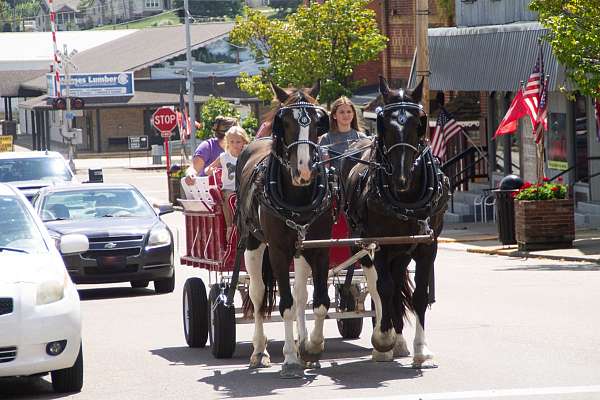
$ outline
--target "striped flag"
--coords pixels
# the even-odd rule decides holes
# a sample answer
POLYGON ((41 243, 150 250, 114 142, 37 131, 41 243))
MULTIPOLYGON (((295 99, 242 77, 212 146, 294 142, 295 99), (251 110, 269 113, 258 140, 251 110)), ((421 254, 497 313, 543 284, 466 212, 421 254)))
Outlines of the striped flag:
POLYGON ((433 155, 437 156, 441 160, 445 160, 446 157, 447 143, 462 130, 461 126, 457 123, 451 114, 442 106, 436 122, 436 127, 432 138, 431 145, 433 155))
POLYGON ((539 107, 538 112, 538 117, 535 128, 534 127, 535 142, 539 143, 543 140, 543 136, 548 127, 547 118, 548 78, 545 78, 542 88, 539 107))
POLYGON ((539 55, 533 70, 528 79, 523 95, 524 101, 526 105, 526 109, 531 121, 534 134, 537 128, 539 108, 544 76, 544 67, 543 54, 540 47, 539 55))

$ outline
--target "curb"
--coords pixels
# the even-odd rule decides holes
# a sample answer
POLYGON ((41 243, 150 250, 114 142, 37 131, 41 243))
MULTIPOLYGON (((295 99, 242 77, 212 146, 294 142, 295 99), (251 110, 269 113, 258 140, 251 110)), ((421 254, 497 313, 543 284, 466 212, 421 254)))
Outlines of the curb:
POLYGON ((489 235, 491 236, 478 236, 480 237, 472 236, 468 236, 463 238, 459 238, 443 237, 442 236, 438 237, 438 243, 465 243, 472 242, 487 241, 491 241, 498 240, 497 236, 489 235))
POLYGON ((496 249, 474 248, 468 248, 465 250, 469 253, 485 254, 494 255, 499 255, 518 258, 536 258, 554 260, 562 261, 581 262, 595 263, 600 264, 600 258, 589 258, 565 255, 563 256, 544 254, 540 254, 524 251, 505 249, 496 249))

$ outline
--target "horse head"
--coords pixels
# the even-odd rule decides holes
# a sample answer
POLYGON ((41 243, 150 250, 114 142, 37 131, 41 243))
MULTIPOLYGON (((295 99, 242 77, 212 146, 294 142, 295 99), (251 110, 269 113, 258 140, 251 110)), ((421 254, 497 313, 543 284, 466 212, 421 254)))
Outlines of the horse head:
POLYGON ((402 192, 407 191, 411 186, 414 169, 424 147, 424 138, 427 126, 427 116, 419 103, 422 99, 423 79, 413 90, 395 89, 390 89, 386 80, 380 76, 379 89, 384 105, 380 109, 377 115, 377 136, 378 150, 381 154, 382 162, 388 175, 392 177, 392 181, 395 191, 402 192))
POLYGON ((287 92, 272 82, 272 88, 277 99, 282 105, 278 111, 273 122, 273 152, 276 158, 289 172, 292 184, 296 186, 306 186, 311 184, 317 172, 320 159, 320 152, 317 144, 319 135, 328 131, 329 125, 328 112, 318 105, 315 99, 321 89, 318 81, 310 90, 299 89, 287 92))

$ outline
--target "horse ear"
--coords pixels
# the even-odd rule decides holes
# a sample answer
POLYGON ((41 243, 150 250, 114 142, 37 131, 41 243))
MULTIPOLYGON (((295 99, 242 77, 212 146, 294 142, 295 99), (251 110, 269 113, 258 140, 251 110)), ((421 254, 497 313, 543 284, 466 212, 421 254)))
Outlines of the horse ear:
POLYGON ((423 93, 423 89, 424 77, 421 77, 421 79, 419 83, 411 92, 411 96, 413 100, 417 103, 421 101, 423 93))
POLYGON ((317 80, 313 87, 310 90, 308 94, 313 98, 316 99, 320 91, 320 80, 321 79, 317 80))
POLYGON ((390 91, 389 85, 388 84, 385 78, 381 75, 379 75, 379 91, 383 96, 385 98, 389 95, 390 91))
POLYGON ((276 97, 279 101, 279 102, 284 103, 288 99, 289 95, 286 91, 281 88, 275 83, 272 80, 270 83, 273 91, 276 97))

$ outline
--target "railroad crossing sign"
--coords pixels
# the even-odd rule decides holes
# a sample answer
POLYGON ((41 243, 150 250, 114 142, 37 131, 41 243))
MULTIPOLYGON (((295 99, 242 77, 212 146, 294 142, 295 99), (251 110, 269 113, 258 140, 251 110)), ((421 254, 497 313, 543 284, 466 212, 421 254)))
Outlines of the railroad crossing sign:
POLYGON ((155 111, 155 112, 152 116, 152 123, 155 128, 160 131, 163 137, 169 137, 171 132, 177 125, 177 117, 175 112, 171 108, 165 107, 161 107, 155 111))

